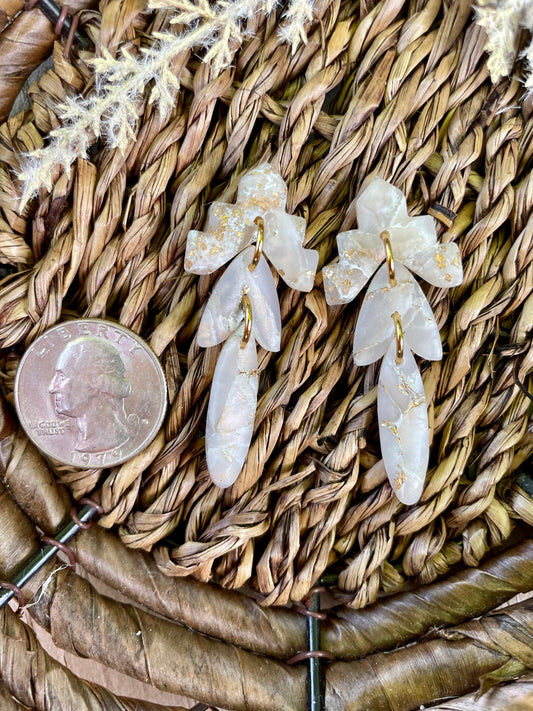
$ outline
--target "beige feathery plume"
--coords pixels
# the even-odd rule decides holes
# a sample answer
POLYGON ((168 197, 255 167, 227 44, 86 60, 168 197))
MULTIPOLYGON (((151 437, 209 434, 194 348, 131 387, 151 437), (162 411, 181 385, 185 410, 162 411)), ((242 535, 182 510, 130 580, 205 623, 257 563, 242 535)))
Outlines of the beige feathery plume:
POLYGON ((304 27, 306 23, 313 19, 314 0, 293 0, 283 16, 285 23, 280 29, 278 33, 281 41, 291 45, 293 53, 300 42, 307 43, 307 38, 304 27))
MULTIPOLYGON (((61 165, 69 176, 72 165, 79 156, 86 157, 90 145, 101 136, 109 147, 124 151, 130 140, 135 138, 138 120, 138 104, 148 84, 152 86, 148 99, 150 103, 156 103, 164 118, 171 112, 179 86, 179 79, 173 71, 173 64, 179 55, 192 49, 205 51, 204 61, 210 63, 216 71, 220 71, 231 63, 234 51, 247 38, 246 21, 259 13, 269 14, 275 8, 276 0, 221 0, 212 5, 206 0, 149 0, 149 10, 165 9, 175 13, 171 22, 187 28, 177 36, 170 33, 154 33, 154 45, 143 49, 138 57, 123 49, 116 58, 104 50, 101 57, 91 61, 95 71, 95 91, 87 97, 73 97, 60 107, 59 118, 62 124, 50 133, 50 141, 46 146, 27 155, 19 178, 25 182, 20 204, 20 210, 42 186, 51 191, 56 166, 61 165)), ((304 24, 312 18, 313 0, 291 0, 287 11, 281 39, 290 42, 294 50, 299 41, 305 40, 304 24)))
MULTIPOLYGON (((487 66, 493 82, 497 82, 501 77, 509 75, 512 71, 517 52, 518 33, 523 28, 533 31, 533 0, 478 0, 476 8, 477 24, 484 28, 487 34, 486 49, 489 55, 487 66)), ((533 44, 530 44, 524 54, 528 59, 529 71, 525 86, 530 90, 533 85, 533 80, 531 73, 533 66, 533 44)))

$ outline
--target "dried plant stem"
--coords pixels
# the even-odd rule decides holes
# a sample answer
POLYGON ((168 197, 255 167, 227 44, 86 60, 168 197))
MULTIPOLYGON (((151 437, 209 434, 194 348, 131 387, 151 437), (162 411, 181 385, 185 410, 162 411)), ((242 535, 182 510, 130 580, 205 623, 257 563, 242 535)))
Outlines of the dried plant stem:
POLYGON ((323 646, 343 660, 362 657, 375 651, 391 649, 410 642, 436 627, 452 625, 485 613, 518 594, 533 589, 533 571, 530 562, 533 551, 533 540, 529 539, 485 562, 477 569, 469 568, 429 585, 421 586, 413 592, 403 592, 386 598, 363 610, 341 609, 322 625, 323 646))
POLYGON ((366 708, 382 711, 410 711, 437 699, 461 695, 479 688, 485 690, 495 683, 513 678, 527 672, 532 667, 531 654, 525 649, 533 642, 532 601, 508 608, 494 616, 489 616, 444 633, 449 639, 436 639, 419 643, 393 652, 376 654, 359 661, 333 663, 327 670, 327 709, 333 711, 361 711, 366 708))
POLYGON ((533 674, 527 674, 509 683, 500 685, 493 688, 480 698, 474 693, 465 696, 440 703, 432 707, 432 711, 507 711, 512 708, 518 711, 526 711, 533 706, 533 674))
POLYGON ((271 711, 274 707, 289 711, 305 711, 305 670, 291 668, 278 661, 252 654, 224 642, 216 641, 132 607, 101 596, 84 580, 67 571, 62 571, 51 580, 46 598, 30 609, 30 614, 51 633, 54 643, 62 649, 102 662, 107 666, 166 691, 187 696, 237 711, 271 711), (197 670, 206 670, 201 675, 197 670))
POLYGON ((111 588, 120 588, 123 595, 135 603, 147 608, 160 615, 210 636, 268 656, 286 659, 305 646, 305 621, 302 616, 289 610, 264 608, 239 593, 208 585, 189 578, 170 578, 159 571, 150 557, 138 551, 124 549, 123 545, 118 537, 100 528, 96 527, 79 535, 72 544, 78 559, 84 569, 111 588))
MULTIPOLYGON (((205 634, 266 655, 286 659, 305 645, 305 622, 299 614, 283 609, 264 608, 239 594, 185 578, 170 579, 158 570, 148 555, 135 551, 124 551, 117 536, 98 528, 79 534, 73 545, 81 565, 91 574, 112 588, 119 588, 126 597, 169 619, 174 620, 205 634)), ((456 624, 472 617, 485 613, 519 593, 533 589, 533 573, 530 562, 533 551, 533 540, 527 540, 474 569, 467 569, 441 581, 417 589, 416 593, 406 592, 391 596, 365 610, 340 609, 331 612, 322 624, 322 646, 340 659, 347 660, 362 657, 375 651, 391 649, 409 642, 424 634, 433 627, 456 624), (407 617, 409 624, 402 624, 407 617)))
MULTIPOLYGON (((11 706, 4 704, 3 690, 7 688, 12 699, 16 700, 26 709, 30 708, 39 711, 90 711, 166 711, 186 711, 181 708, 172 708, 135 700, 120 698, 103 688, 79 679, 69 670, 50 657, 40 646, 33 632, 21 622, 9 608, 3 608, 0 612, 0 677, 3 681, 0 696, 3 711, 11 711, 11 706)), ((13 708, 21 709, 17 703, 13 708)))

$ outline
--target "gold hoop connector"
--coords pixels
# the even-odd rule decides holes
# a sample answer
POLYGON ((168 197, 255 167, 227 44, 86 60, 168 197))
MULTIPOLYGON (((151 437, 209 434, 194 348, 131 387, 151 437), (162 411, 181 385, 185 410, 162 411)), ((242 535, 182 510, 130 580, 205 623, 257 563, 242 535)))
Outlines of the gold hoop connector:
POLYGON ((395 263, 390 239, 390 235, 388 231, 385 230, 380 233, 380 236, 384 244, 388 271, 389 284, 393 287, 396 286, 395 267, 395 263))
POLYGON ((263 251, 264 239, 264 221, 261 216, 257 216, 254 221, 258 229, 257 232, 257 237, 255 251, 251 262, 248 268, 252 273, 257 266, 260 260, 263 251))
POLYGON ((252 307, 250 299, 247 294, 243 294, 241 301, 241 307, 243 311, 244 315, 244 330, 240 346, 241 349, 245 348, 249 341, 251 336, 252 330, 252 307))
POLYGON ((395 327, 396 351, 396 364, 399 365, 403 362, 404 346, 404 338, 403 331, 400 314, 398 312, 394 312, 392 315, 395 327))

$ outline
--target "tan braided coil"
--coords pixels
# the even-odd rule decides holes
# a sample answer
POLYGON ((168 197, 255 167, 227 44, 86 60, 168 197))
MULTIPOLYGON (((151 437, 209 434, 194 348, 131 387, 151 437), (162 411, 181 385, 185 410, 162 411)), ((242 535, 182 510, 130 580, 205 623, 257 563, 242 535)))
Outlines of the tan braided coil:
MULTIPOLYGON (((92 90, 91 56, 146 46, 154 33, 171 28, 169 12, 150 13, 140 0, 104 0, 98 9, 79 3, 81 27, 95 45, 95 52, 74 48, 67 54, 38 9, 18 15, 20 3, 1 0, 0 83, 4 118, 28 73, 53 51, 53 65, 29 88, 30 106, 0 124, 0 262, 11 272, 0 284, 1 378, 8 401, 23 350, 50 326, 71 316, 113 318, 143 336, 161 359, 169 384, 169 407, 163 428, 144 451, 115 470, 77 470, 58 465, 52 475, 20 430, 2 420, 2 485, 0 491, 0 578, 8 579, 39 546, 34 527, 53 534, 71 506, 62 481, 76 499, 91 493, 102 503, 101 530, 83 533, 73 546, 85 570, 133 603, 127 606, 108 600, 71 571, 57 572, 30 613, 61 646, 164 689, 232 709, 304 709, 305 671, 282 663, 305 644, 303 617, 280 606, 303 599, 324 572, 336 574, 332 601, 342 605, 323 625, 323 646, 339 657, 326 674, 328 710, 374 708, 406 711, 451 692, 460 695, 531 671, 531 602, 389 654, 436 627, 453 625, 487 612, 516 593, 531 591, 530 540, 505 550, 530 535, 533 513, 531 394, 533 307, 533 111, 521 82, 523 68, 518 57, 511 77, 492 85, 486 68, 485 37, 465 0, 316 0, 314 17, 295 53, 276 36, 282 13, 249 19, 250 37, 234 48, 233 64, 217 73, 194 52, 180 55, 172 67, 181 84, 171 116, 163 121, 155 105, 140 101, 138 133, 123 153, 96 142, 89 156, 76 162, 70 178, 58 168, 51 194, 43 190, 19 215, 16 204, 22 188, 16 176, 22 153, 41 146, 58 123, 58 105, 69 96, 92 90), (433 214, 440 240, 459 244, 465 272, 464 284, 450 291, 423 285, 443 336, 444 360, 420 363, 429 407, 431 446, 430 468, 420 503, 406 509, 393 496, 381 462, 376 421, 377 366, 357 369, 351 359, 351 342, 361 300, 340 308, 326 307, 320 275, 312 292, 304 295, 278 283, 283 325, 281 352, 259 352, 260 397, 251 449, 239 480, 224 492, 209 482, 203 440, 206 408, 218 349, 199 348, 195 336, 202 310, 218 275, 195 277, 182 269, 187 232, 202 227, 209 202, 234 199, 240 174, 264 160, 271 163, 289 185, 288 211, 307 219, 306 246, 320 251, 319 269, 336 256, 335 234, 356 224, 354 199, 365 177, 380 174, 405 192, 411 215, 433 214), (409 669, 421 669, 415 692, 404 680, 409 669), (208 667, 220 684, 196 673, 208 667), (397 593, 365 610, 384 593, 397 593)), ((0 700, 5 708, 76 708, 156 709, 84 683, 48 657, 25 627, 6 609, 0 618, 0 700)), ((513 683, 495 694, 493 709, 509 707, 513 683)), ((50 564, 26 593, 31 598, 56 566, 50 564)), ((532 699, 530 677, 524 677, 519 697, 532 699)), ((472 708, 466 696, 442 709, 472 708)))
MULTIPOLYGON (((238 49, 233 66, 217 75, 194 56, 184 56, 174 67, 182 83, 171 118, 163 123, 154 106, 141 105, 138 137, 123 154, 103 148, 77 164, 71 179, 59 174, 52 192, 18 215, 12 202, 21 189, 12 171, 21 152, 38 145, 56 123, 57 101, 87 85, 91 73, 82 57, 64 58, 56 44, 53 66, 30 91, 33 107, 1 125, 0 259, 18 270, 0 289, 0 342, 4 349, 5 383, 8 392, 21 351, 46 329, 68 315, 115 318, 145 337, 164 363, 172 398, 163 431, 143 453, 113 472, 59 470, 76 497, 99 489, 105 512, 101 525, 118 528, 125 545, 147 549, 167 574, 218 580, 223 587, 253 586, 268 605, 301 599, 325 570, 339 559, 339 587, 357 608, 375 600, 380 590, 396 590, 410 577, 427 583, 460 561, 472 566, 512 535, 516 520, 532 521, 531 498, 512 476, 532 452, 526 386, 532 368, 531 331, 533 307, 531 148, 532 117, 517 76, 492 86, 485 66, 483 31, 473 23, 468 3, 382 1, 374 4, 321 0, 307 41, 295 51, 278 43, 273 23, 257 17, 256 36, 238 49), (225 493, 209 483, 202 434, 217 349, 199 349, 194 336, 201 311, 216 277, 195 277, 182 271, 187 230, 201 227, 207 205, 214 199, 232 200, 240 172, 264 160, 270 161, 289 184, 288 210, 307 218, 306 246, 320 250, 320 267, 335 256, 335 233, 354 225, 353 199, 364 177, 378 172, 406 192, 410 214, 439 213, 439 204, 458 215, 449 227, 436 219, 441 240, 459 243, 465 268, 465 283, 452 291, 426 289, 444 339, 444 361, 421 365, 430 408, 431 465, 421 503, 405 510, 394 497, 381 466, 375 418, 376 368, 358 369, 351 362, 351 340, 360 302, 338 309, 326 308, 320 278, 308 296, 279 285, 283 324, 281 353, 260 353, 260 399, 253 442, 241 478, 225 493)), ((86 32, 109 49, 167 25, 165 13, 151 17, 136 3, 125 1, 118 24, 115 3, 103 3, 102 14, 86 13, 86 32)))

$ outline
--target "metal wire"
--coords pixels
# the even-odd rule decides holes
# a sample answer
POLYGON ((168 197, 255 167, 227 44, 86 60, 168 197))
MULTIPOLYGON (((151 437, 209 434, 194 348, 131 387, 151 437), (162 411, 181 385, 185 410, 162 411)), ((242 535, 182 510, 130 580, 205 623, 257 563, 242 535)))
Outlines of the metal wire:
POLYGON ((300 605, 293 608, 307 617, 307 651, 298 653, 285 662, 291 665, 307 660, 309 664, 307 679, 307 699, 309 711, 325 711, 325 695, 324 672, 322 660, 334 661, 334 656, 329 652, 320 649, 320 621, 327 618, 326 613, 320 611, 320 592, 324 591, 324 587, 318 587, 311 590, 304 600, 305 607, 300 605))
POLYGON ((253 272, 257 266, 260 260, 263 251, 264 241, 264 222, 263 217, 259 216, 255 218, 254 222, 257 226, 258 230, 255 251, 251 262, 248 268, 250 272, 253 272))
POLYGON ((25 4, 25 9, 32 9, 36 7, 40 9, 47 18, 57 27, 59 22, 59 30, 58 34, 64 33, 68 35, 72 34, 71 42, 75 41, 78 46, 83 49, 90 49, 92 44, 88 37, 77 27, 78 22, 75 22, 73 28, 73 18, 65 14, 62 17, 62 8, 53 0, 30 0, 25 4))
POLYGON ((384 244, 388 271, 389 284, 392 287, 396 286, 395 263, 390 239, 390 235, 388 231, 385 230, 381 232, 380 236, 384 244))
MULTIPOLYGON (((57 554, 58 550, 56 546, 47 544, 9 581, 13 586, 20 589, 50 560, 57 554)), ((80 529, 80 525, 73 520, 71 520, 62 528, 58 532, 55 537, 56 541, 62 544, 66 544, 80 529)), ((91 520, 97 512, 97 508, 87 504, 80 511, 78 515, 80 522, 85 523, 91 520)), ((0 592, 0 609, 6 604, 15 596, 15 592, 10 589, 2 589, 0 592)))
POLYGON ((395 329, 396 349, 396 364, 398 365, 403 362, 404 348, 404 338, 402 324, 400 315, 397 311, 392 314, 392 318, 394 322, 395 329))
POLYGON ((240 345, 241 349, 245 348, 248 343, 251 336, 252 330, 252 307, 250 299, 246 293, 242 295, 241 305, 244 315, 244 330, 240 345))

